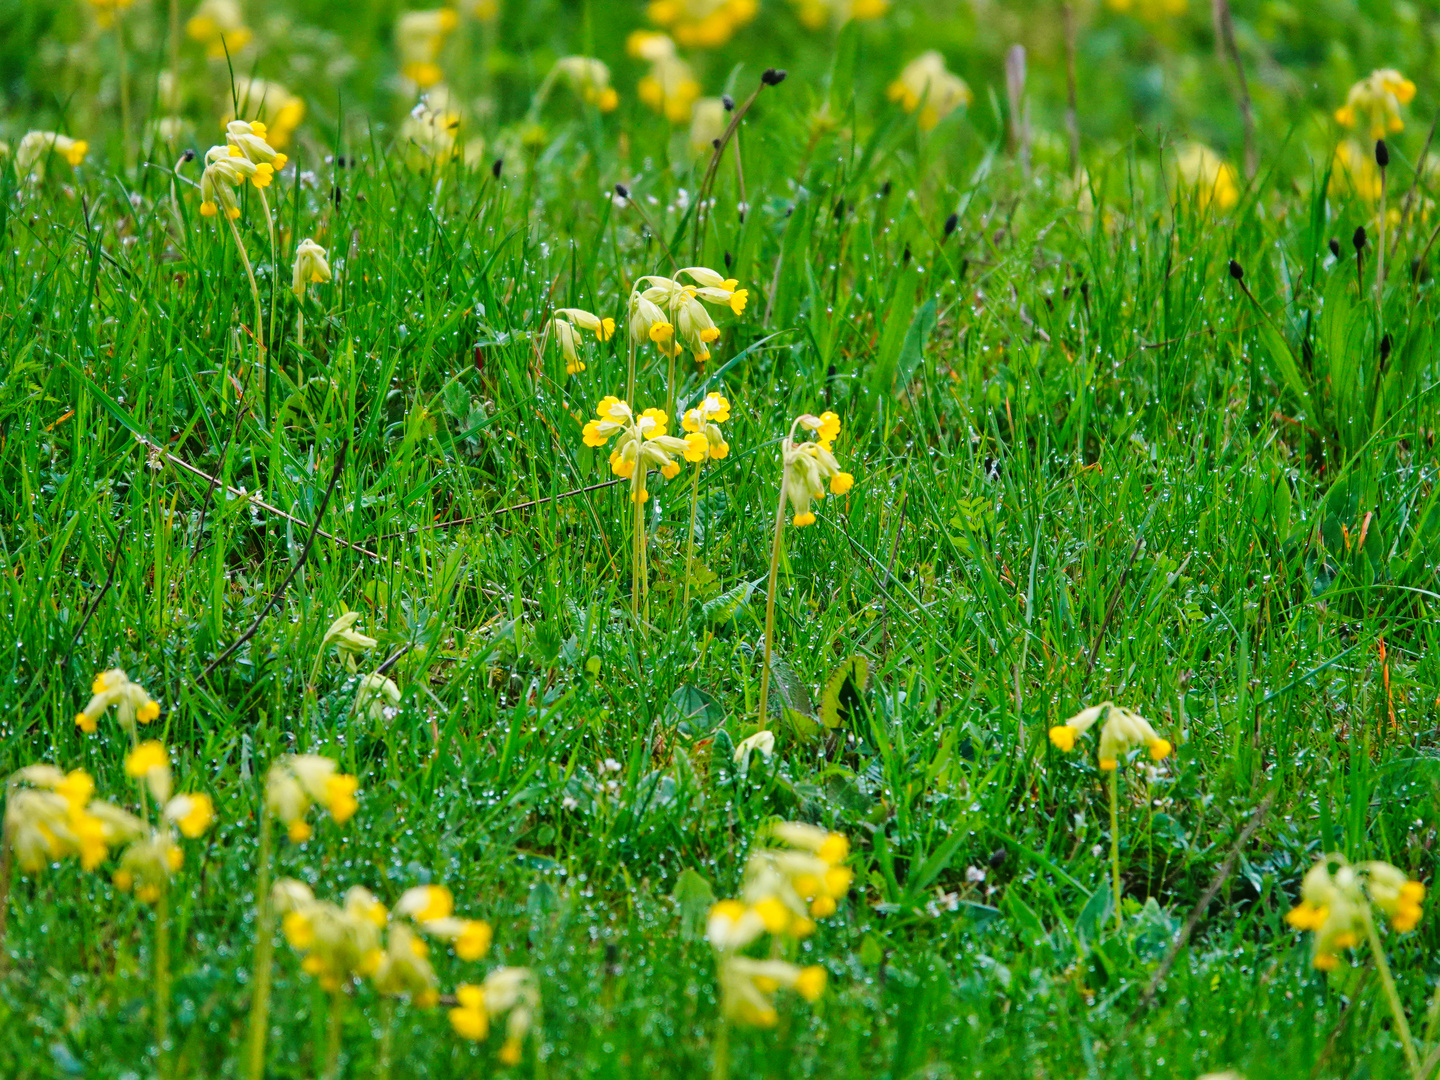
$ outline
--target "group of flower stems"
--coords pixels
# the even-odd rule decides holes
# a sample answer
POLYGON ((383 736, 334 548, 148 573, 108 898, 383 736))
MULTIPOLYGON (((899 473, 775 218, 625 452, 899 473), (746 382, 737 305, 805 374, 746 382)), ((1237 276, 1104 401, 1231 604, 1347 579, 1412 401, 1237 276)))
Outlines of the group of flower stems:
MULTIPOLYGON (((304 844, 313 834, 308 815, 318 805, 341 827, 358 811, 358 778, 341 772, 334 760, 313 753, 281 756, 268 770, 259 814, 255 904, 257 933, 251 987, 249 1032, 243 1049, 244 1075, 251 1080, 265 1076, 275 924, 330 1001, 326 1035, 316 1054, 323 1080, 338 1076, 343 1013, 364 982, 379 996, 383 1011, 379 1076, 389 1075, 393 1000, 403 999, 422 1009, 448 1003, 450 1026, 463 1040, 485 1041, 493 1022, 505 1018, 505 1040, 497 1055, 502 1064, 518 1063, 527 1036, 540 1018, 539 981, 523 967, 500 967, 444 996, 427 941, 444 943, 462 965, 480 960, 489 950, 493 931, 484 921, 456 917, 451 890, 436 883, 409 888, 389 909, 368 889, 354 885, 337 903, 316 897, 308 885, 289 877, 273 881, 273 824, 282 825, 289 843, 304 844)), ((153 1018, 159 1074, 169 1078, 175 1069, 170 1028, 170 892, 186 860, 181 841, 201 839, 217 816, 214 801, 205 793, 174 794, 169 751, 159 740, 141 740, 139 729, 160 717, 159 702, 118 668, 96 676, 91 699, 75 720, 82 733, 95 734, 102 716, 111 710, 129 743, 123 769, 137 784, 138 814, 95 796, 95 783, 89 773, 42 764, 26 765, 8 778, 0 843, 0 970, 4 964, 4 935, 14 863, 25 874, 38 875, 54 863, 75 858, 86 873, 110 866, 111 885, 153 909, 153 1018)), ((342 615, 340 633, 326 636, 347 657, 343 639, 354 619, 342 615)))
MULTIPOLYGON (((1423 1062, 1413 1036, 1377 929, 1376 912, 1384 916, 1393 930, 1405 934, 1415 929, 1421 919, 1426 887, 1389 863, 1374 860, 1351 864, 1341 853, 1323 854, 1303 879, 1300 903, 1287 914, 1286 921, 1298 930, 1314 932, 1312 962, 1315 968, 1329 972, 1342 966, 1342 953, 1366 943, 1372 951, 1384 994, 1413 1080, 1430 1080, 1440 1063, 1440 989, 1435 992, 1427 1020, 1426 1041, 1435 1043, 1423 1062)), ((1149 720, 1128 708, 1106 702, 1087 708, 1049 731, 1049 739, 1060 751, 1073 751, 1079 737, 1101 723, 1097 760, 1099 769, 1108 775, 1113 901, 1116 930, 1122 929, 1122 884, 1120 868, 1119 776, 1120 764, 1142 747, 1156 763, 1172 755, 1172 743, 1159 735, 1149 720)))

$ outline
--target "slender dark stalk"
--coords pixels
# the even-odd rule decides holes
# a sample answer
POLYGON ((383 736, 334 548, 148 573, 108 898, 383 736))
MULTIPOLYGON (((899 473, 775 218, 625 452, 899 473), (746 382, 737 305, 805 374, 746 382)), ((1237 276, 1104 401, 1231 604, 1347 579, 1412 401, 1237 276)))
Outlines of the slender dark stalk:
POLYGON ((784 78, 784 73, 770 69, 763 75, 760 83, 744 102, 735 109, 728 125, 717 142, 696 196, 692 250, 692 264, 700 262, 705 213, 708 200, 712 191, 718 170, 728 144, 735 135, 742 120, 766 86, 777 85, 784 78))
POLYGON ((340 443, 331 477, 321 501, 317 508, 315 522, 307 536, 299 556, 285 578, 276 589, 250 627, 204 669, 200 679, 208 678, 215 668, 254 636, 307 560, 319 530, 319 525, 340 478, 349 448, 349 440, 340 443))
POLYGON ((762 728, 769 726, 767 713, 775 616, 775 602, 780 549, 783 537, 785 497, 783 485, 776 512, 768 581, 761 683, 759 702, 759 721, 762 728))
POLYGON ((1068 3, 1062 3, 1062 15, 1064 25, 1067 101, 1065 121, 1069 142, 1069 161, 1071 176, 1078 176, 1080 169, 1080 137, 1078 119, 1076 62, 1077 44, 1077 32, 1073 7, 1068 3))
POLYGON ((123 549, 126 528, 122 525, 118 534, 107 577, 102 587, 88 607, 71 642, 70 652, 73 652, 99 605, 112 586, 115 578, 120 555, 123 549))
POLYGON ((1236 95, 1237 105, 1241 115, 1244 132, 1245 169, 1247 178, 1253 178, 1257 169, 1257 157, 1253 109, 1242 59, 1236 42, 1229 0, 1214 0, 1213 13, 1216 35, 1235 71, 1237 80, 1236 95))

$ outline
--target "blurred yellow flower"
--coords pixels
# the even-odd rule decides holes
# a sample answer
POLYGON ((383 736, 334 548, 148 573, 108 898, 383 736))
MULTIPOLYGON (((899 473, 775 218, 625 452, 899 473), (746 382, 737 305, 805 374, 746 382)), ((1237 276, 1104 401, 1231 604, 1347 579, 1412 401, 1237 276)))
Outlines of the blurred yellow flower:
POLYGON ((728 126, 730 117, 723 98, 705 97, 695 101, 692 107, 689 141, 692 152, 698 156, 703 156, 713 152, 717 141, 722 137, 728 126))
POLYGON ((790 0, 796 9, 797 16, 808 29, 817 30, 830 26, 839 26, 851 20, 871 20, 881 18, 889 10, 889 0, 790 0))
POLYGON ((1353 139, 1347 139, 1336 145, 1327 192, 1332 196, 1352 194, 1369 203, 1375 203, 1380 199, 1382 188, 1381 174, 1373 153, 1353 139))
POLYGON ((379 970, 385 958, 380 932, 385 923, 383 909, 368 890, 356 885, 346 892, 343 906, 317 900, 309 888, 298 881, 283 879, 275 884, 271 894, 275 908, 282 916, 282 930, 290 946, 303 955, 302 970, 317 978, 322 988, 332 992, 339 990, 356 976, 372 976, 379 970))
POLYGON ((458 16, 452 8, 441 8, 432 10, 404 12, 398 18, 395 27, 395 42, 400 57, 402 74, 422 90, 441 82, 443 75, 437 61, 446 39, 458 26, 458 16))
POLYGON ((1098 757, 1099 769, 1113 772, 1118 766, 1119 759, 1138 746, 1146 746, 1152 759, 1158 761, 1170 755, 1173 749, 1169 741, 1159 736, 1149 721, 1133 711, 1107 702, 1081 710, 1064 724, 1050 728, 1049 739, 1056 747, 1067 752, 1074 748, 1078 736, 1087 732, 1103 717, 1105 721, 1101 731, 1098 757))
POLYGON ((393 718, 402 700, 402 692, 394 681, 379 673, 370 673, 360 679, 356 687, 355 709, 357 714, 367 716, 373 723, 380 723, 393 718))
POLYGON ((1106 0, 1107 6, 1116 13, 1127 14, 1132 12, 1142 20, 1154 23, 1184 15, 1188 8, 1188 0, 1106 0))
POLYGON ((615 320, 611 318, 602 318, 582 309, 562 308, 556 310, 548 328, 554 337, 566 362, 566 375, 573 375, 586 370, 586 365, 579 355, 578 348, 581 332, 592 332, 599 342, 608 341, 615 331, 615 320))
POLYGON ((754 19, 758 6, 758 0, 651 0, 648 11, 650 19, 658 25, 667 28, 678 44, 688 48, 717 48, 728 42, 737 29, 754 19))
POLYGON ((176 796, 167 803, 164 813, 165 818, 174 823, 183 836, 191 839, 198 838, 208 829, 215 816, 213 801, 209 795, 196 793, 176 796))
POLYGON ((1238 203, 1240 195, 1237 174, 1234 168, 1223 160, 1212 150, 1202 144, 1192 142, 1181 146, 1176 157, 1176 181, 1182 195, 1194 198, 1197 207, 1203 210, 1213 204, 1223 211, 1231 209, 1238 203))
POLYGON ((103 28, 111 26, 120 11, 126 10, 132 6, 134 0, 89 0, 90 6, 95 10, 98 24, 103 28))
POLYGON ((96 732, 99 717, 113 705, 116 710, 116 717, 124 731, 134 737, 137 723, 145 724, 157 719, 160 711, 159 705, 142 686, 131 681, 122 669, 116 668, 98 674, 92 684, 92 697, 85 707, 75 718, 76 725, 87 734, 96 732))
POLYGON ((747 861, 742 897, 745 905, 757 913, 770 933, 804 937, 814 931, 815 920, 833 915, 850 887, 854 873, 843 864, 849 853, 849 842, 843 835, 804 823, 776 822, 762 836, 780 844, 755 848, 747 861))
POLYGON ((398 140, 418 153, 410 155, 411 165, 428 168, 434 163, 443 163, 458 157, 460 152, 455 142, 461 118, 450 93, 443 85, 436 85, 415 105, 400 128, 398 140))
POLYGON ((1319 859, 1302 880, 1301 902, 1286 915, 1286 921, 1296 929, 1315 933, 1313 965, 1321 970, 1333 970, 1341 964, 1339 953, 1356 946, 1371 933, 1371 906, 1386 915, 1395 931, 1404 933, 1415 929, 1423 913, 1421 905, 1425 896, 1425 886, 1388 863, 1373 860, 1352 865, 1340 854, 1327 854, 1319 859))
POLYGON ((247 45, 253 39, 253 33, 245 23, 243 12, 237 0, 203 0, 186 24, 186 33, 193 40, 205 46, 207 57, 214 60, 223 60, 228 54, 233 55, 247 45))
POLYGON ((562 78, 588 103, 594 105, 602 112, 611 112, 618 106, 619 100, 618 94, 610 84, 610 70, 602 60, 583 56, 565 56, 556 61, 552 73, 556 77, 562 78))
POLYGON ((26 133, 21 139, 15 151, 15 165, 18 176, 36 178, 43 174, 43 165, 48 154, 52 151, 59 154, 73 167, 78 167, 85 159, 88 153, 88 143, 52 131, 34 130, 26 133))
POLYGON ((1415 99, 1416 85, 1395 69, 1378 69, 1351 87, 1345 105, 1335 111, 1336 122, 1347 128, 1365 127, 1371 139, 1377 140, 1403 130, 1404 125, 1399 108, 1415 99))
POLYGON ((826 970, 818 965, 803 967, 781 960, 759 960, 737 955, 724 955, 718 963, 722 1013, 727 1017, 747 1025, 765 1028, 774 1027, 778 1021, 778 1015, 770 997, 781 987, 796 990, 807 1002, 815 1002, 823 993, 827 981, 826 970))
POLYGON ((170 797, 172 778, 168 753, 163 743, 151 740, 139 744, 126 755, 124 762, 125 773, 130 777, 144 782, 157 802, 164 804, 170 797))
POLYGON ((358 786, 357 778, 339 772, 333 760, 317 755, 287 755, 280 758, 269 770, 266 783, 266 809, 287 826, 289 838, 297 843, 307 840, 313 831, 304 818, 313 804, 318 804, 327 809, 337 824, 345 824, 359 807, 355 797, 358 786))
POLYGON ((830 445, 840 430, 840 420, 834 412, 825 412, 820 417, 805 413, 795 420, 782 446, 783 469, 782 500, 788 501, 793 511, 792 523, 799 528, 812 524, 817 520, 811 509, 811 501, 825 498, 827 480, 831 494, 846 494, 854 484, 854 475, 841 470, 830 445), (795 442, 795 435, 799 427, 817 433, 818 440, 795 442))
POLYGON ((649 73, 641 79, 637 87, 637 95, 646 106, 663 115, 672 123, 681 124, 690 119, 694 103, 700 97, 701 89, 689 65, 677 56, 673 39, 664 34, 636 30, 627 39, 627 49, 631 56, 649 61, 652 65, 649 73))
POLYGON ((492 1022, 507 1013, 506 1040, 497 1056, 503 1064, 512 1066, 520 1062, 524 1039, 533 1025, 541 1004, 538 981, 530 968, 502 967, 491 972, 480 986, 462 985, 456 989, 457 1007, 450 1010, 449 1017, 453 1030, 462 1038, 472 1041, 481 1041, 487 1037, 492 1022))
POLYGON ((21 869, 29 873, 39 873, 49 862, 77 855, 84 870, 93 870, 105 859, 109 848, 139 834, 144 825, 125 811, 93 798, 94 784, 88 773, 78 769, 67 774, 50 765, 26 766, 12 775, 7 782, 3 831, 21 869))
POLYGON ((888 98, 899 103, 906 112, 912 113, 919 109, 918 123, 922 130, 931 130, 946 116, 958 108, 970 105, 973 95, 964 80, 948 71, 943 56, 937 51, 931 49, 909 63, 888 89, 888 98))

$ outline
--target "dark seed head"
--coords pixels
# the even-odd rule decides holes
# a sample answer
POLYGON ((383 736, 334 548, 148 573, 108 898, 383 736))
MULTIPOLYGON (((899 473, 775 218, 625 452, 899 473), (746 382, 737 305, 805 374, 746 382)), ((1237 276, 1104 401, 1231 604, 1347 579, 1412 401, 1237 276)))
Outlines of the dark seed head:
POLYGON ((1365 248, 1367 239, 1366 232, 1363 225, 1357 227, 1352 237, 1352 244, 1357 253, 1362 251, 1365 248))
POLYGON ((615 188, 617 195, 624 199, 628 199, 630 194, 628 188, 622 183, 616 183, 615 188))
POLYGON ((184 162, 188 163, 194 160, 196 156, 196 151, 192 148, 188 148, 184 151, 183 158, 184 162))
POLYGON ((1387 167, 1390 161, 1390 155, 1386 144, 1382 138, 1375 143, 1375 158, 1378 166, 1383 169, 1387 167))
POLYGON ((717 137, 717 138, 712 139, 712 148, 718 150, 721 146, 721 139, 717 137))
POLYGON ((767 68, 762 75, 762 83, 767 86, 777 86, 784 81, 788 73, 785 69, 767 68))
POLYGON ((501 176, 503 171, 503 158, 497 158, 492 164, 491 171, 494 178, 498 180, 501 176))
POLYGON ((912 256, 911 250, 907 242, 902 254, 902 264, 908 264, 912 256))
POLYGON ((1244 271, 1241 265, 1235 259, 1229 260, 1228 269, 1230 276, 1237 281, 1243 281, 1244 277, 1244 271))
POLYGON ((945 221, 944 226, 944 237, 948 239, 958 228, 959 219, 958 212, 952 212, 945 221))
POLYGON ((1334 257, 1338 259, 1341 257, 1341 250, 1339 242, 1337 238, 1331 238, 1328 243, 1328 247, 1334 257))
POLYGON ((721 99, 724 109, 728 112, 733 111, 735 104, 734 98, 728 94, 724 94, 721 99))

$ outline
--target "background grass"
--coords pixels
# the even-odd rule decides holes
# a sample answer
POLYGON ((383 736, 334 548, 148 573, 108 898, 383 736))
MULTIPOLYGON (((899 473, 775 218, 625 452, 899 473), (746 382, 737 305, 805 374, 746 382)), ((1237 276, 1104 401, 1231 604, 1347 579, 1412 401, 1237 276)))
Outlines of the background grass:
MULTIPOLYGON (((697 913, 737 886, 754 828, 774 815, 821 822, 853 838, 857 891, 799 952, 829 969, 832 989, 816 1008, 787 1005, 778 1031, 737 1037, 737 1076, 1191 1076, 1225 1067, 1258 1077, 1397 1077, 1402 1061, 1368 964, 1330 977, 1310 970, 1308 945, 1281 922, 1304 871, 1321 851, 1389 860, 1428 881, 1436 836, 1436 428, 1429 221, 1407 219, 1377 304, 1371 242, 1360 290, 1349 237, 1375 208, 1324 194, 1327 155, 1263 126, 1262 169, 1231 213, 1195 208, 1166 181, 1164 149, 1098 92, 1082 102, 1091 184, 1082 197, 1053 155, 1027 176, 1005 151, 1001 110, 987 118, 984 18, 925 23, 921 6, 827 44, 802 40, 779 4, 708 69, 745 94, 776 49, 795 72, 752 111, 742 133, 748 215, 728 163, 695 258, 688 225, 698 176, 669 129, 631 104, 607 119, 557 95, 528 143, 500 125, 476 164, 410 169, 392 139, 387 92, 344 105, 383 80, 391 12, 377 4, 346 25, 335 11, 296 7, 295 25, 345 41, 355 72, 313 94, 293 166, 271 190, 281 246, 277 266, 252 192, 240 225, 274 327, 271 382, 252 365, 253 303, 233 244, 162 169, 121 170, 113 128, 106 159, 35 185, 0 179, 0 617, 14 641, 0 656, 0 772, 40 759, 93 771, 102 793, 127 790, 115 729, 85 739, 71 721, 96 671, 118 664, 159 697, 181 787, 214 792, 221 824, 192 854, 177 889, 176 1027, 184 1076, 237 1076, 251 958, 257 779, 280 752, 323 751, 363 779, 357 818, 280 854, 280 869, 332 896, 359 882, 390 902, 413 883, 442 882, 496 929, 495 959, 535 967, 546 999, 543 1046, 513 1072, 556 1077, 695 1076, 708 1067, 715 1012, 712 963, 697 913), (734 405, 730 456, 701 474, 694 600, 682 611, 688 476, 652 485, 649 629, 629 620, 627 506, 603 464, 580 440, 580 419, 624 382, 624 335, 591 349, 581 376, 535 346, 551 307, 576 305, 617 317, 636 277, 670 269, 666 249, 736 276, 752 295, 705 372, 683 368, 677 398, 722 388, 734 405), (795 414, 824 407, 846 421, 837 452, 858 483, 788 541, 777 595, 780 699, 802 714, 848 657, 865 656, 873 679, 834 735, 781 714, 777 757, 737 770, 732 745, 757 728, 758 652, 781 437, 795 414), (1123 774, 1124 932, 1107 934, 1108 811, 1092 753, 1057 754, 1045 728, 1107 697, 1143 710, 1177 746, 1173 759, 1123 774), (965 40, 978 105, 928 135, 880 101, 885 81, 931 24, 943 42, 965 40), (397 715, 376 722, 353 709, 355 681, 330 655, 306 694, 322 635, 342 604, 357 608, 405 695, 397 715), (1266 795, 1274 802, 1151 1004, 1140 997, 1171 940, 1266 795), (294 566, 344 440, 349 450, 313 552, 257 635, 208 679, 201 670, 249 625, 294 566), (336 280, 313 289, 298 342, 287 253, 306 234, 329 247, 336 280), (137 436, 292 516, 268 512, 154 455, 137 436), (1258 306, 1225 273, 1234 257, 1258 306), (643 212, 608 195, 623 180, 643 212)), ((95 875, 67 866, 16 881, 0 1004, 0 1073, 7 1077, 151 1076, 148 911, 95 875)), ((633 13, 516 4, 488 69, 498 116, 517 117, 551 53, 587 50, 615 61, 633 13)), ((70 9, 0 5, 3 50, 43 46, 5 68, 16 116, 104 114, 104 60, 43 86, 44 64, 78 17, 70 9)), ((281 947, 271 1076, 313 1076, 325 1001, 281 947)), ((485 1076, 496 1058, 453 1038, 442 1013, 400 1009, 395 1048, 407 1076, 485 1076)), ((1436 979, 1434 921, 1386 942, 1412 1017, 1423 1012, 1436 979)), ((1362 73, 1385 47, 1433 57, 1434 17, 1388 20, 1360 7, 1362 73)), ((348 1016, 345 1076, 372 1075, 376 1002, 362 990, 348 1016)), ((1333 62, 1332 105, 1349 79, 1330 7, 1304 18, 1331 58, 1284 59, 1291 79, 1333 62)), ((1142 37, 1172 79, 1202 52, 1203 19, 1142 37)), ((1137 28, 1102 14, 1085 42, 1087 71, 1137 28)), ((1040 51, 1033 95, 1052 118, 1062 71, 1040 51)), ((1412 129, 1397 147, 1391 193, 1408 189, 1422 137, 1412 129)), ((649 356, 637 403, 664 405, 664 367, 649 356)), ((192 104, 202 149, 214 131, 197 75, 192 104)), ((1180 93, 1146 123, 1185 123, 1180 93)), ((1272 116, 1308 123, 1296 102, 1275 98, 1272 116)), ((1223 97, 1205 115, 1235 139, 1223 97)), ((479 972, 441 963, 446 986, 479 972)), ((1260 41, 1267 7, 1243 14, 1260 41)))

